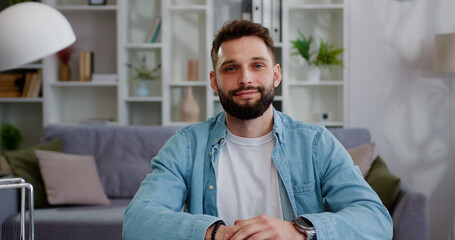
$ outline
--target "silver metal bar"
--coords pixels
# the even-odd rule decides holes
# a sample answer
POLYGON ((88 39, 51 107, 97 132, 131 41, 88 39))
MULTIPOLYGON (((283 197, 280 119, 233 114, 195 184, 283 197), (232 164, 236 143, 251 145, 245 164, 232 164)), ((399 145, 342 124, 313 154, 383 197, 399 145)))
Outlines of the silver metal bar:
POLYGON ((34 240, 34 204, 33 185, 29 183, 25 183, 24 179, 20 178, 13 178, 9 179, 0 179, 0 189, 6 189, 21 188, 21 213, 20 217, 21 225, 21 234, 20 239, 25 240, 25 189, 28 189, 29 195, 28 193, 29 201, 29 239, 34 240))

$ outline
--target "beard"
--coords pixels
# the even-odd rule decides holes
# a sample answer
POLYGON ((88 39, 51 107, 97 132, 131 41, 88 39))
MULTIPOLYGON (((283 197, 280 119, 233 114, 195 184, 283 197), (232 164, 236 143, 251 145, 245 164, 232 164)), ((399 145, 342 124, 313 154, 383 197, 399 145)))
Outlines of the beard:
POLYGON ((229 114, 238 119, 245 120, 255 119, 256 118, 262 116, 272 103, 274 98, 274 88, 272 84, 271 86, 267 87, 251 87, 242 87, 238 89, 232 90, 225 94, 219 87, 219 95, 220 101, 225 111, 229 114), (261 94, 260 99, 252 103, 246 102, 242 104, 237 103, 234 99, 235 94, 240 91, 244 91, 246 90, 256 90, 261 94))

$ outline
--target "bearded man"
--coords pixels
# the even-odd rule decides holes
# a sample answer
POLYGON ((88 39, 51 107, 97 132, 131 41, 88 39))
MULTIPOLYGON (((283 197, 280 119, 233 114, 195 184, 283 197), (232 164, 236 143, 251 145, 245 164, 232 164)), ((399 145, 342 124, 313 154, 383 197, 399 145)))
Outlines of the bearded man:
POLYGON ((392 239, 392 219, 376 194, 365 181, 345 149, 326 128, 296 121, 274 109, 272 105, 274 90, 281 82, 280 65, 275 62, 273 41, 267 28, 247 20, 235 20, 225 24, 214 39, 211 52, 213 69, 210 73, 211 87, 218 95, 225 111, 206 121, 179 129, 152 160, 153 172, 147 176, 125 213, 123 239, 217 239, 235 240, 252 239, 304 239, 308 240, 343 239, 392 239))

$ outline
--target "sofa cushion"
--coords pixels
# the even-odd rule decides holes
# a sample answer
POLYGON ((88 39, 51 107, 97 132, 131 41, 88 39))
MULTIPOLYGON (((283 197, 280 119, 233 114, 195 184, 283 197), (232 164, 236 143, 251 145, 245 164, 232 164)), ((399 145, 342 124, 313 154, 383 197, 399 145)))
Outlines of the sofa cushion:
POLYGON ((364 178, 366 178, 370 170, 373 160, 374 152, 375 148, 375 144, 376 143, 372 142, 348 149, 347 150, 348 152, 351 156, 355 165, 359 166, 359 167, 364 178))
POLYGON ((82 125, 73 126, 63 125, 48 125, 43 130, 43 140, 47 141, 58 138, 62 140, 63 153, 82 155, 91 155, 95 158, 101 182, 108 197, 112 198, 133 197, 139 188, 141 183, 148 173, 152 172, 150 161, 158 152, 165 143, 176 131, 178 127, 148 126, 102 126, 98 125, 94 126, 82 125))
POLYGON ((70 204, 75 204, 108 205, 110 202, 105 193, 101 184, 93 156, 75 155, 49 151, 35 150, 36 155, 39 161, 40 168, 46 190, 48 201, 51 205, 70 204))
POLYGON ((16 151, 5 151, 4 154, 10 166, 14 176, 22 178, 27 182, 33 185, 34 191, 34 207, 37 208, 48 207, 49 205, 44 185, 41 174, 39 168, 38 160, 34 152, 37 149, 55 151, 62 151, 62 141, 58 139, 54 139, 53 141, 46 142, 24 149, 16 151))
POLYGON ((377 156, 372 165, 369 173, 366 180, 372 188, 379 196, 382 202, 387 208, 390 212, 393 208, 396 199, 400 191, 401 185, 401 180, 390 172, 386 164, 379 155, 377 156))

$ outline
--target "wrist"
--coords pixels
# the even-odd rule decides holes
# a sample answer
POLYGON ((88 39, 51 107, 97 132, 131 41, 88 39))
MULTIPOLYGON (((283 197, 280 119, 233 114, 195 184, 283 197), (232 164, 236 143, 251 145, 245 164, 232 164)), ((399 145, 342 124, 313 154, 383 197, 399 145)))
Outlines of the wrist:
POLYGON ((211 225, 207 230, 205 235, 204 240, 210 240, 219 239, 223 239, 218 237, 223 235, 221 229, 226 226, 225 225, 224 221, 220 220, 211 225))

